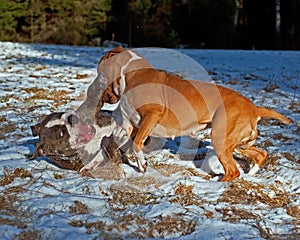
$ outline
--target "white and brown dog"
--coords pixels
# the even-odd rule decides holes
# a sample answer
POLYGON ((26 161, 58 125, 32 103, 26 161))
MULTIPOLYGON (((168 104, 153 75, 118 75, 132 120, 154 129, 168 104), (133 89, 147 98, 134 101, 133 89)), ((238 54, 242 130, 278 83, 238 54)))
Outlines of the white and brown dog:
POLYGON ((149 135, 153 136, 173 138, 179 136, 192 134, 211 126, 211 137, 212 145, 224 169, 225 174, 221 181, 229 181, 237 178, 240 174, 233 157, 233 151, 241 154, 253 160, 255 164, 248 174, 255 174, 263 165, 267 157, 267 152, 253 146, 258 134, 256 129, 257 123, 261 118, 268 118, 277 119, 286 125, 292 121, 274 110, 256 106, 248 99, 231 89, 205 82, 184 80, 176 76, 155 69, 144 59, 134 51, 119 47, 106 53, 101 59, 98 66, 98 71, 103 72, 108 80, 109 84, 102 96, 103 101, 109 103, 115 103, 119 101, 123 119, 123 126, 129 135, 133 132, 133 126, 138 128, 134 141, 134 150, 137 158, 140 171, 144 172, 146 168, 146 163, 143 152, 144 142, 149 135))
MULTIPOLYGON (((47 156, 59 166, 63 168, 74 170, 82 172, 93 170, 108 157, 114 161, 121 162, 121 154, 118 149, 118 145, 115 141, 117 140, 117 136, 121 136, 122 129, 118 129, 115 119, 108 113, 100 110, 103 104, 101 98, 103 92, 107 85, 106 79, 100 73, 89 87, 87 93, 87 97, 83 104, 74 112, 65 112, 53 113, 49 115, 41 122, 31 127, 33 136, 39 136, 39 141, 35 152, 31 159, 41 156, 47 156)), ((124 140, 119 140, 123 142, 124 140)))

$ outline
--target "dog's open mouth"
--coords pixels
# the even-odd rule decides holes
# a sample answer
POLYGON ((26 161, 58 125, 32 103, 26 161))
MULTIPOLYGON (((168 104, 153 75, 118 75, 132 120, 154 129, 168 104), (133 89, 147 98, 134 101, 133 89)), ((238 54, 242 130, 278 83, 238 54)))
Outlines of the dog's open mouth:
POLYGON ((91 141, 93 137, 94 137, 96 133, 96 129, 92 126, 90 125, 86 125, 76 124, 74 127, 79 130, 78 131, 77 144, 85 144, 91 141))

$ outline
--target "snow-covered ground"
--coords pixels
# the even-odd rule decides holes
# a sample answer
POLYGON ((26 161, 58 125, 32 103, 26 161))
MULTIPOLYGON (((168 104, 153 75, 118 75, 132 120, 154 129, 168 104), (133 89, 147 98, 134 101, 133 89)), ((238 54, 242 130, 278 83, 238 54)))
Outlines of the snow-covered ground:
POLYGON ((252 178, 246 174, 248 166, 244 161, 238 161, 242 176, 237 180, 227 183, 218 182, 216 175, 223 171, 218 163, 209 143, 208 132, 203 135, 203 140, 197 162, 189 158, 190 153, 195 154, 195 146, 200 145, 189 138, 183 138, 179 149, 175 149, 178 144, 169 140, 166 148, 149 154, 149 166, 145 174, 140 174, 127 165, 121 165, 127 175, 119 181, 83 177, 76 172, 58 168, 43 158, 32 160, 27 159, 33 152, 37 139, 31 136, 30 126, 38 122, 40 118, 51 112, 68 110, 77 108, 85 96, 85 90, 96 75, 96 64, 106 49, 100 48, 8 43, 0 42, 0 234, 0 239, 126 239, 149 238, 212 239, 300 239, 300 140, 300 106, 299 102, 300 72, 300 52, 278 51, 177 50, 195 60, 182 60, 184 55, 153 54, 150 59, 155 66, 186 75, 200 74, 202 70, 195 65, 195 61, 202 65, 209 73, 212 81, 239 91, 258 105, 272 108, 291 118, 294 122, 289 126, 278 125, 276 121, 263 121, 259 126, 260 135, 256 144, 269 152, 269 158, 261 171, 252 178))

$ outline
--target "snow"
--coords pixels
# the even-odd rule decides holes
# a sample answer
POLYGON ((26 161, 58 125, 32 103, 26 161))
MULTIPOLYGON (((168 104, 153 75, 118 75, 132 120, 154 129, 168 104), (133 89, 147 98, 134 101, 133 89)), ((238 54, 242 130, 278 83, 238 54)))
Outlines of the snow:
POLYGON ((40 117, 55 111, 75 110, 83 100, 86 89, 96 76, 96 67, 98 60, 108 48, 78 47, 0 42, 0 170, 0 239, 9 239, 34 237, 38 239, 105 239, 114 238, 134 239, 138 238, 207 239, 247 239, 284 238, 295 239, 300 236, 300 175, 299 106, 300 52, 287 51, 189 50, 144 49, 140 50, 154 66, 195 79, 200 75, 202 80, 215 82, 240 92, 258 105, 274 109, 292 119, 293 123, 289 126, 278 125, 272 120, 258 126, 260 134, 256 144, 269 152, 269 158, 262 170, 253 176, 248 176, 244 162, 238 162, 241 175, 239 179, 229 183, 218 182, 219 175, 224 172, 210 145, 209 132, 204 132, 198 137, 204 141, 198 151, 195 147, 199 144, 186 137, 174 141, 168 140, 166 148, 148 154, 149 166, 145 174, 138 173, 131 166, 123 165, 123 170, 126 174, 124 178, 118 181, 83 177, 76 172, 59 168, 49 162, 47 158, 29 159, 37 139, 31 136, 30 126, 38 122, 40 117), (193 162, 188 156, 197 154, 206 156, 193 162), (18 173, 15 169, 21 169, 25 175, 18 173))

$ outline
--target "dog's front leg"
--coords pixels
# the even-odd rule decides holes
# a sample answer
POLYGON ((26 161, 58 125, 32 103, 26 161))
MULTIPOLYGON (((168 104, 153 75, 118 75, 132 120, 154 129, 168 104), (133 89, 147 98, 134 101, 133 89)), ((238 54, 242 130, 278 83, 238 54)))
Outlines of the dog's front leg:
POLYGON ((102 148, 98 153, 93 159, 92 161, 91 161, 83 167, 81 168, 79 172, 82 173, 86 172, 84 171, 89 171, 94 169, 99 165, 105 160, 105 157, 102 148))
POLYGON ((147 163, 144 156, 143 150, 145 141, 149 135, 152 129, 160 118, 161 117, 157 114, 152 115, 148 114, 142 118, 140 126, 136 135, 134 139, 134 152, 137 159, 137 163, 140 171, 143 173, 145 172, 147 167, 147 163))

